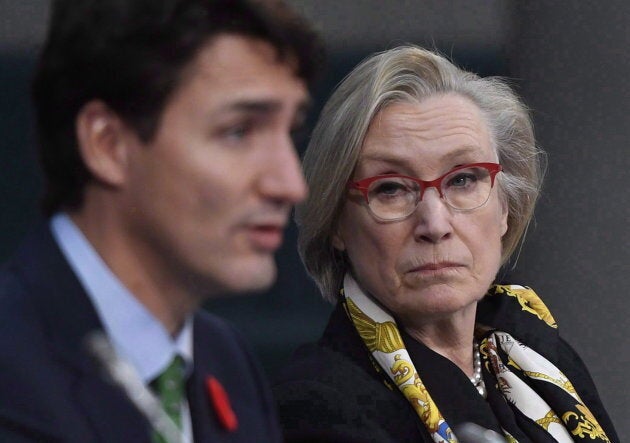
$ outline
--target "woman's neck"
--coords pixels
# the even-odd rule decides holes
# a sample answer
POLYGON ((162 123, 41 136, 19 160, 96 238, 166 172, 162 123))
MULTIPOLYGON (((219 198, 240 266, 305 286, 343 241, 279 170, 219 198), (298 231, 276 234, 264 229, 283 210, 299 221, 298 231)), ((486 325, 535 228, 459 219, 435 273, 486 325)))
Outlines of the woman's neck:
POLYGON ((472 376, 474 369, 473 358, 474 322, 475 318, 474 316, 475 306, 472 310, 472 315, 468 312, 464 312, 454 316, 435 320, 427 322, 403 322, 401 325, 412 338, 422 343, 435 352, 450 360, 456 365, 468 376, 472 376))

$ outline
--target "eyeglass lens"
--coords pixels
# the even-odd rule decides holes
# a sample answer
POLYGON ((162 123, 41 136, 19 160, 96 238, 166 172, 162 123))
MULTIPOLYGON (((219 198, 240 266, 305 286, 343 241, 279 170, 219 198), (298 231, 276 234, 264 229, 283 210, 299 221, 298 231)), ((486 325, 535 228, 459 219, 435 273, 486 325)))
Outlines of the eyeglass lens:
MULTIPOLYGON (((422 198, 425 191, 418 182, 402 177, 387 177, 372 182, 368 189, 368 206, 375 216, 385 220, 394 220, 408 216, 413 212, 422 198)), ((449 206, 457 210, 472 210, 484 205, 488 200, 492 186, 492 180, 490 172, 482 167, 472 167, 463 169, 459 169, 443 177, 440 183, 440 193, 449 206)))

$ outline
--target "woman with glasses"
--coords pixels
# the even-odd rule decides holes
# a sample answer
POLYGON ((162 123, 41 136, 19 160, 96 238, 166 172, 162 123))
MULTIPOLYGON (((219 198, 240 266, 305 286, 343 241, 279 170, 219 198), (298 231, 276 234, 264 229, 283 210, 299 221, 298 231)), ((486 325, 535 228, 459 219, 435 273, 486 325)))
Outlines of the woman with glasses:
POLYGON ((571 347, 559 337, 555 320, 539 296, 527 286, 493 284, 498 271, 515 251, 532 216, 542 180, 541 151, 536 147, 530 118, 524 105, 504 82, 463 71, 438 54, 407 45, 378 54, 364 61, 340 84, 324 108, 305 155, 304 168, 310 190, 309 199, 298 209, 299 249, 307 269, 326 299, 337 305, 320 342, 302 347, 285 367, 274 389, 287 441, 463 442, 467 441, 552 442, 608 442, 619 441, 586 368, 571 347))

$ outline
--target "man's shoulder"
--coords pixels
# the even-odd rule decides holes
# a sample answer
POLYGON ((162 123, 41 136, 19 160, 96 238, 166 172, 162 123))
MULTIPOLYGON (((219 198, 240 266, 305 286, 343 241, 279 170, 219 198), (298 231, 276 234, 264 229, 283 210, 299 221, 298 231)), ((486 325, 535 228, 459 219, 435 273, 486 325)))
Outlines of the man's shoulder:
POLYGON ((35 282, 40 283, 45 278, 53 282, 64 276, 58 273, 62 268, 64 272, 70 271, 54 240, 46 222, 37 222, 29 231, 13 254, 4 262, 0 266, 0 294, 4 297, 16 293, 29 292, 28 286, 35 282))
POLYGON ((42 328, 41 322, 47 319, 58 318, 59 313, 64 313, 68 310, 76 313, 79 308, 85 308, 86 303, 76 303, 84 297, 83 290, 70 267, 56 244, 46 223, 42 222, 36 224, 25 237, 19 247, 9 259, 0 266, 0 325, 12 328, 10 336, 15 337, 21 332, 33 327, 42 328))
POLYGON ((4 262, 0 266, 0 307, 1 305, 0 314, 9 309, 11 304, 20 299, 20 295, 26 291, 25 284, 25 277, 23 271, 28 264, 24 260, 22 251, 24 248, 23 246, 4 262))
POLYGON ((244 339, 241 334, 229 321, 207 311, 203 309, 199 309, 194 315, 194 334, 195 340, 211 341, 216 346, 232 346, 237 343, 240 349, 242 344, 247 347, 244 339))
POLYGON ((37 307, 29 293, 28 287, 25 278, 21 275, 19 267, 14 262, 8 262, 0 267, 0 348, 4 348, 8 345, 12 345, 22 340, 24 335, 32 335, 37 327, 37 320, 39 316, 37 307), (30 334, 26 332, 31 330, 30 334))
POLYGON ((0 316, 8 309, 11 309, 11 305, 20 300, 19 295, 25 292, 24 282, 20 277, 13 263, 9 262, 0 266, 0 316))
POLYGON ((52 441, 56 427, 50 411, 53 393, 59 389, 59 379, 51 375, 58 370, 50 355, 49 331, 47 331, 41 315, 42 307, 38 307, 18 266, 13 262, 9 262, 0 268, 0 352, 7 357, 0 360, 0 371, 3 375, 0 381, 0 439, 28 441, 27 436, 38 441, 52 441))
MULTIPOLYGON (((239 420, 239 432, 246 436, 255 435, 264 436, 270 441, 280 441, 280 436, 275 409, 272 401, 268 382, 254 353, 240 332, 228 321, 206 311, 199 311, 195 314, 193 327, 195 372, 202 377, 200 382, 207 383, 211 377, 219 382, 229 396, 231 405, 239 420)), ((205 392, 207 388, 205 384, 198 389, 205 392)))
POLYGON ((195 313, 193 330, 194 344, 194 355, 195 361, 202 365, 209 364, 207 370, 221 373, 227 376, 236 370, 243 374, 247 373, 255 379, 262 378, 262 372, 254 353, 248 342, 240 332, 228 321, 204 310, 200 310, 195 313))

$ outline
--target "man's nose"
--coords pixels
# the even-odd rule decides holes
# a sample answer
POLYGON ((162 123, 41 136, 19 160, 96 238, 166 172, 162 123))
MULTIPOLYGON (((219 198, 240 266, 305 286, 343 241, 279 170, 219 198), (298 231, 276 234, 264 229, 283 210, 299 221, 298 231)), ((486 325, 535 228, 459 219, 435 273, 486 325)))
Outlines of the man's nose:
POLYGON ((291 137, 287 136, 279 140, 269 157, 263 161, 268 162, 269 166, 264 172, 260 182, 261 192, 266 196, 284 203, 293 204, 299 203, 306 198, 308 191, 304 176, 302 172, 301 163, 291 137))

